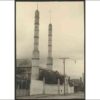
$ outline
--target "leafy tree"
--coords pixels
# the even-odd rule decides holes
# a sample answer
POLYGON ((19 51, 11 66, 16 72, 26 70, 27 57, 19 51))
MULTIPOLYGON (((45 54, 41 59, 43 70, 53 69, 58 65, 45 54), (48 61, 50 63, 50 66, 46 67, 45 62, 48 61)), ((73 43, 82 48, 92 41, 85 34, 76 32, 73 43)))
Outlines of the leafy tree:
POLYGON ((60 84, 63 84, 64 80, 64 76, 62 75, 57 71, 51 71, 45 70, 41 70, 39 74, 39 80, 43 80, 44 76, 45 78, 45 83, 52 84, 57 84, 58 82, 58 78, 60 80, 60 84))

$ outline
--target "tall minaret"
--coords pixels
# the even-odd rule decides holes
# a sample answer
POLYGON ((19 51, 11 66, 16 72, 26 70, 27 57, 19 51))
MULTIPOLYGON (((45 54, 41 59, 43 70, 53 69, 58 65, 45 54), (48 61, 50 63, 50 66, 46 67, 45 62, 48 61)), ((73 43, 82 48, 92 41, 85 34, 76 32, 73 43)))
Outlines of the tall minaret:
POLYGON ((52 70, 53 63, 52 52, 52 29, 51 18, 51 14, 50 17, 50 24, 48 26, 48 51, 47 64, 47 68, 50 70, 52 70))
POLYGON ((37 10, 35 12, 35 17, 34 30, 34 47, 32 59, 32 69, 31 80, 35 80, 38 79, 39 75, 39 48, 38 50, 39 46, 39 17, 38 4, 37 6, 37 10))

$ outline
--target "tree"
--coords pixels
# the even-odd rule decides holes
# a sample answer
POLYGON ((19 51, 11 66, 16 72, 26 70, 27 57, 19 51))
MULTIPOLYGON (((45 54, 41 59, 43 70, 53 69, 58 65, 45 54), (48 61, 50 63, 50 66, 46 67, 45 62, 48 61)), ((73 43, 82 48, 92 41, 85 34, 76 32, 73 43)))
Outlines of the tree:
POLYGON ((60 79, 60 84, 63 84, 64 80, 64 76, 62 75, 57 71, 51 71, 45 70, 41 70, 39 74, 39 80, 43 80, 43 77, 45 77, 45 82, 48 84, 57 84, 58 83, 58 79, 60 79))

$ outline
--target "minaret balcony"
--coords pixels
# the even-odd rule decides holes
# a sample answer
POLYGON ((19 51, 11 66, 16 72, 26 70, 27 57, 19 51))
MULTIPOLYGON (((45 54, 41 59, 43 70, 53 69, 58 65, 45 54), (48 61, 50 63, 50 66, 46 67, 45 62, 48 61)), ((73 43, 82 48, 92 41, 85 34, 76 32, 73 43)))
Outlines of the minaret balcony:
POLYGON ((48 36, 52 36, 52 34, 48 34, 48 36))
POLYGON ((48 46, 52 46, 52 44, 48 44, 48 46))
POLYGON ((36 22, 33 24, 38 25, 39 25, 39 22, 36 22))
POLYGON ((39 36, 34 36, 34 38, 39 38, 39 36))

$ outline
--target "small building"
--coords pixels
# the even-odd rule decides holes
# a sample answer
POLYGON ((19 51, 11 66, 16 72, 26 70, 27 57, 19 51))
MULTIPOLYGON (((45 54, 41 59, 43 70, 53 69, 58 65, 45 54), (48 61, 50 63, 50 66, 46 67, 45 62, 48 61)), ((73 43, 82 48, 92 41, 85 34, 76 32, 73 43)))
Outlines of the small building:
POLYGON ((17 59, 16 64, 16 96, 23 96, 30 95, 30 89, 31 75, 31 64, 30 60, 26 59, 17 59))

